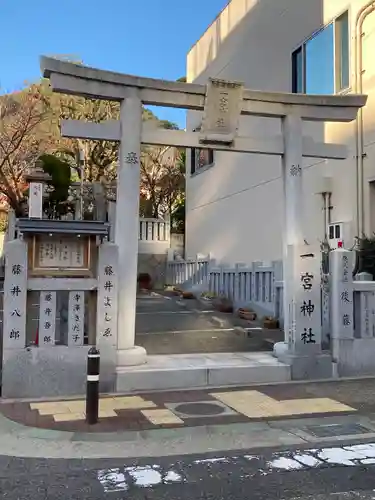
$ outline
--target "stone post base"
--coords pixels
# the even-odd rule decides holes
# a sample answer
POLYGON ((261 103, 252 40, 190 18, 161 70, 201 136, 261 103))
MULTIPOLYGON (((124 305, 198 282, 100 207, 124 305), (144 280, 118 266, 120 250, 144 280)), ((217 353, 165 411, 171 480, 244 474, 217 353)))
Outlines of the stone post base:
POLYGON ((278 356, 278 360, 291 366, 291 376, 292 380, 326 379, 331 378, 332 376, 332 359, 330 355, 321 353, 310 356, 289 353, 285 353, 278 356))
POLYGON ((126 366, 135 366, 145 364, 147 360, 147 354, 146 350, 142 347, 138 346, 133 346, 132 348, 126 349, 117 350, 117 367, 126 366))
POLYGON ((287 353, 288 351, 288 343, 283 341, 284 342, 277 342, 274 344, 273 351, 273 356, 279 359, 281 357, 287 353))

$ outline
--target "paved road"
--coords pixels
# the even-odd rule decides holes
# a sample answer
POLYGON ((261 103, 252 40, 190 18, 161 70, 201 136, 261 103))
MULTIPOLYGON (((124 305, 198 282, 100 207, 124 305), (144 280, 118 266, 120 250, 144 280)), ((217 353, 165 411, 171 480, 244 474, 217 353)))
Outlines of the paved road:
MULTIPOLYGON (((254 451, 215 455, 211 454, 135 460, 126 459, 88 460, 65 460, 25 459, 0 457, 0 485, 1 499, 10 500, 89 500, 118 500, 128 498, 136 500, 194 500, 198 499, 255 500, 293 499, 310 500, 350 500, 354 499, 373 500, 375 487, 375 465, 361 463, 361 451, 358 447, 345 450, 337 447, 318 450, 326 460, 317 465, 307 458, 318 451, 312 450, 299 454, 303 463, 296 466, 296 451, 254 451), (336 457, 336 463, 329 463, 329 458, 336 457), (340 463, 347 460, 347 465, 340 463)), ((362 455, 375 454, 375 443, 372 450, 367 444, 362 455)))

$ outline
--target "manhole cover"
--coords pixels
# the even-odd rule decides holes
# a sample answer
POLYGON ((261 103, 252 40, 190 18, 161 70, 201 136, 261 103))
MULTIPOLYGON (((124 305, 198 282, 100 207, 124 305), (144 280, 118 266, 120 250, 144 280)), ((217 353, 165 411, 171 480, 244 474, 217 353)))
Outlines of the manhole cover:
POLYGON ((196 415, 217 415, 225 413, 225 408, 222 407, 214 403, 209 403, 204 402, 200 403, 187 403, 181 404, 174 409, 180 412, 180 413, 196 415))
POLYGON ((308 426, 304 429, 310 434, 314 436, 319 438, 340 436, 343 435, 355 435, 372 433, 373 431, 358 424, 352 423, 346 424, 334 424, 326 425, 308 426))
POLYGON ((165 406, 170 409, 173 413, 182 418, 216 417, 230 415, 236 415, 237 413, 233 410, 222 403, 218 401, 196 401, 194 402, 166 403, 165 406))

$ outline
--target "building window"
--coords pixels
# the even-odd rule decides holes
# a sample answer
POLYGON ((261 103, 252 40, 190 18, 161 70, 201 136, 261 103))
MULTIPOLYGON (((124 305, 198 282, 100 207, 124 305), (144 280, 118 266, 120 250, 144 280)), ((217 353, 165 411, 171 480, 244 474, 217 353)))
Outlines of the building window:
MULTIPOLYGON (((197 173, 201 169, 211 166, 214 162, 214 150, 210 149, 205 149, 191 148, 191 174, 197 173)), ((197 133, 200 129, 200 125, 199 127, 193 129, 192 131, 197 133)))
POLYGON ((332 94, 339 92, 348 88, 350 83, 349 72, 349 29, 348 12, 345 12, 331 23, 327 26, 315 34, 301 46, 292 53, 292 92, 296 93, 317 94, 332 94))
POLYGON ((304 77, 303 79, 304 71, 303 67, 304 59, 303 47, 302 46, 293 53, 292 58, 292 93, 303 93, 304 87, 304 77))
POLYGON ((203 168, 212 165, 214 162, 214 151, 211 149, 200 149, 192 148, 191 153, 191 175, 203 168))
POLYGON ((335 30, 336 44, 335 42, 336 52, 335 56, 336 62, 336 89, 339 91, 347 89, 350 85, 349 44, 349 19, 348 12, 346 12, 337 18, 335 24, 335 30))

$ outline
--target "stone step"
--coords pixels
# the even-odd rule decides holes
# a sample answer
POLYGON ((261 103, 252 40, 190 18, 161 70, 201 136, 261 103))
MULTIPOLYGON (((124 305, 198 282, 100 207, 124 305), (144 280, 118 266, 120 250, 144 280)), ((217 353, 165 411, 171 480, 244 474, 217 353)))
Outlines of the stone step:
POLYGON ((221 353, 199 354, 153 355, 148 356, 146 365, 127 367, 118 367, 116 371, 116 392, 130 392, 144 390, 174 390, 194 388, 203 388, 236 385, 283 382, 291 380, 290 367, 280 362, 269 353, 263 352, 259 353, 221 353))

